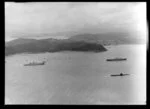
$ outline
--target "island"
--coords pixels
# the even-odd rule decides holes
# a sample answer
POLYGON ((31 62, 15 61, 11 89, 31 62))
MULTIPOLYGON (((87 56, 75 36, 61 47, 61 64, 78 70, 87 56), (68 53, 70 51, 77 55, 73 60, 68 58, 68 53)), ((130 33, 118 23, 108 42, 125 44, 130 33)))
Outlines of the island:
POLYGON ((43 39, 39 40, 33 39, 17 39, 6 43, 5 46, 5 56, 21 53, 26 53, 24 52, 31 53, 36 53, 49 52, 53 52, 68 51, 72 51, 89 52, 103 52, 108 50, 102 45, 98 43, 89 42, 83 41, 76 41, 65 39, 61 40, 55 39, 49 38, 51 39, 43 39))

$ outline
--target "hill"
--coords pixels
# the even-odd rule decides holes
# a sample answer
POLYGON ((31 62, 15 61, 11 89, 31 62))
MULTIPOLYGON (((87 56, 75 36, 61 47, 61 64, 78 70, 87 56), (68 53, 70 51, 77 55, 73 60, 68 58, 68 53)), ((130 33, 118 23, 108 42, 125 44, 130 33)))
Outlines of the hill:
POLYGON ((142 40, 135 37, 132 37, 127 34, 128 33, 123 33, 117 32, 119 33, 105 33, 101 34, 103 33, 99 34, 81 34, 75 35, 69 38, 70 40, 79 41, 94 42, 99 43, 103 45, 109 45, 124 44, 138 44, 143 43, 142 40))
POLYGON ((88 51, 97 52, 106 51, 106 48, 105 48, 100 44, 90 42, 80 41, 70 40, 66 39, 62 40, 53 39, 49 38, 51 39, 34 40, 36 39, 17 39, 6 43, 5 50, 5 56, 6 56, 19 53, 29 52, 34 53, 46 52, 50 52, 67 51, 85 51, 83 52, 88 51))

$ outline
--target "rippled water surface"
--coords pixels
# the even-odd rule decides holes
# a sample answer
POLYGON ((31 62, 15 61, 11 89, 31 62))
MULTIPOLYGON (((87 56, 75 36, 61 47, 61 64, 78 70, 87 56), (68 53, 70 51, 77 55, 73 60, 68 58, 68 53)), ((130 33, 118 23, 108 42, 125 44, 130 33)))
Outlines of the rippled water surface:
POLYGON ((5 58, 6 61, 5 66, 5 103, 8 104, 145 104, 146 98, 146 45, 119 45, 117 46, 107 46, 108 51, 99 53, 85 52, 62 52, 52 53, 30 54, 21 54, 10 56, 5 58), (39 66, 22 66, 26 63, 33 61, 43 61, 43 59, 47 61, 45 65, 39 66), (117 62, 107 62, 106 59, 109 58, 114 58, 119 57, 127 58, 127 61, 117 62), (130 74, 129 76, 117 77, 111 77, 110 74, 116 74, 118 73, 126 73, 130 74))

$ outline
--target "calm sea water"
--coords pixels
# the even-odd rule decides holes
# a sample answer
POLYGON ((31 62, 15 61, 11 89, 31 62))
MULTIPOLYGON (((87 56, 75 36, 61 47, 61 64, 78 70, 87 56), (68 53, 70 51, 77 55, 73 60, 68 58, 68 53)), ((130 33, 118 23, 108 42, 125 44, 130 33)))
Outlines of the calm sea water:
POLYGON ((146 45, 120 45, 116 46, 105 46, 109 50, 106 52, 97 53, 87 52, 62 52, 52 53, 30 54, 20 54, 11 56, 6 58, 5 69, 5 103, 8 104, 145 104, 146 100, 146 45), (44 60, 48 61, 45 65, 39 66, 23 66, 23 64, 33 61, 42 61, 44 60), (109 58, 114 58, 119 57, 127 58, 127 61, 117 62, 107 62, 106 59, 109 58), (117 74, 119 73, 126 73, 130 74, 129 76, 117 77, 111 77, 110 74, 117 74))

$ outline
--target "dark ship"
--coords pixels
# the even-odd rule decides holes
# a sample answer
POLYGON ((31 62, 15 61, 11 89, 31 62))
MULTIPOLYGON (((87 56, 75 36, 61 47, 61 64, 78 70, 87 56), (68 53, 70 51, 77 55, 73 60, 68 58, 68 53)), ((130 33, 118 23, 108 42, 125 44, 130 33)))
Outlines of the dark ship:
POLYGON ((120 73, 121 74, 116 74, 110 76, 126 76, 130 74, 126 74, 120 73))
POLYGON ((44 65, 45 63, 45 61, 41 62, 33 62, 26 64, 23 65, 25 66, 31 66, 44 65))
POLYGON ((124 58, 116 58, 112 59, 107 59, 107 61, 126 61, 128 59, 124 58))

